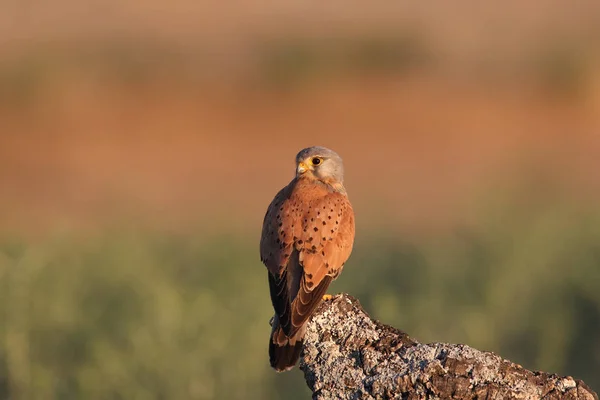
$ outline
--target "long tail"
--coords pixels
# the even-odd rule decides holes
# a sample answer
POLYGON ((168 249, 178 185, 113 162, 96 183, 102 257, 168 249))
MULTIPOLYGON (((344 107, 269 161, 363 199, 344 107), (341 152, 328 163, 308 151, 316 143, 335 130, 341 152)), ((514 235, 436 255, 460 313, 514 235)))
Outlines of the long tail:
POLYGON ((273 328, 269 343, 269 352, 270 364, 276 371, 281 372, 292 369, 298 361, 303 345, 303 339, 305 328, 303 327, 296 332, 292 337, 287 337, 279 325, 277 317, 275 317, 273 323, 273 328))

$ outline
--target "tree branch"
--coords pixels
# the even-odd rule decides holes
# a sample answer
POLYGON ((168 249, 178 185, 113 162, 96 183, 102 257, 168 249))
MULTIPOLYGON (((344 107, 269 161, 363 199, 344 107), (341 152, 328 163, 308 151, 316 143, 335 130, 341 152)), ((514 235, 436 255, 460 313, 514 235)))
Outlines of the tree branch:
POLYGON ((575 399, 598 400, 598 395, 582 381, 543 372, 531 371, 489 352, 480 351, 465 345, 455 345, 439 343, 421 344, 403 332, 374 320, 369 317, 355 298, 342 293, 323 303, 308 324, 300 365, 308 385, 313 392, 313 399, 450 399, 575 399))

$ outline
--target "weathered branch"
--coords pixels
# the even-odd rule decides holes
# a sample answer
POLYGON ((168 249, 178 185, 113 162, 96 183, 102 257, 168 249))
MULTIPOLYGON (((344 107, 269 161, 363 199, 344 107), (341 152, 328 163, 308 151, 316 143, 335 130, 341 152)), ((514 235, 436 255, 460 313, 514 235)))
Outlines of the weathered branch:
POLYGON ((400 331, 371 319, 362 308, 359 302, 351 296, 343 294, 335 296, 321 305, 309 323, 300 365, 308 385, 313 392, 313 399, 522 399, 575 399, 598 400, 598 396, 582 381, 543 372, 529 371, 492 353, 480 351, 467 346, 438 343, 422 344, 400 331))

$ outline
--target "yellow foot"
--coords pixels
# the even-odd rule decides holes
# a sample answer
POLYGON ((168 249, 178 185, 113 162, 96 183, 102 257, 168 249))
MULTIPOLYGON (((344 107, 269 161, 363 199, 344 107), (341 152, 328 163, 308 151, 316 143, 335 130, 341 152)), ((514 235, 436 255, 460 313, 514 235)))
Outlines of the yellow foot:
POLYGON ((327 301, 332 299, 332 295, 328 294, 326 294, 322 296, 323 301, 327 301))

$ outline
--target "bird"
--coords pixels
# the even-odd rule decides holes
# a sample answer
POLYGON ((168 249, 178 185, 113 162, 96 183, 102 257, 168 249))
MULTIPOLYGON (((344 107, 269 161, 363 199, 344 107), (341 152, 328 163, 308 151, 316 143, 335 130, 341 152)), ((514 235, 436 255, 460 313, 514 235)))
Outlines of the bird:
POLYGON ((342 158, 334 151, 318 145, 301 150, 296 156, 296 173, 290 183, 278 192, 268 207, 264 218, 260 243, 260 259, 267 268, 271 302, 275 313, 271 321, 271 333, 269 343, 269 358, 271 367, 280 372, 287 371, 295 366, 300 356, 307 322, 323 299, 329 284, 339 276, 352 251, 355 233, 355 221, 353 209, 344 186, 344 168, 342 158))

